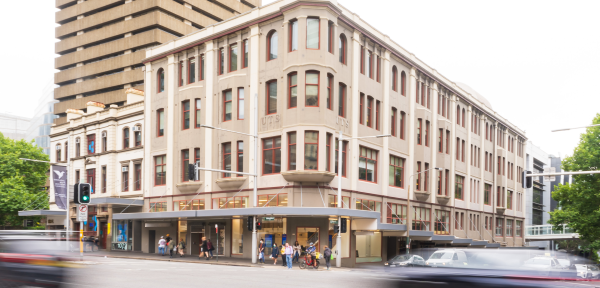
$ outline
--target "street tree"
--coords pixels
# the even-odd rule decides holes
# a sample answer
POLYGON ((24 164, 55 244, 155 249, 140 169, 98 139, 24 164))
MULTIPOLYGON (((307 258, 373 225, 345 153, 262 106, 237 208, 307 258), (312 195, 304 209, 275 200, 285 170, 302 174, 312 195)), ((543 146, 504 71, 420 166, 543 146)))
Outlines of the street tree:
MULTIPOLYGON (((581 239, 589 242, 591 250, 596 251, 600 248, 600 174, 584 174, 580 175, 573 175, 573 184, 559 185, 552 195, 553 199, 559 202, 560 209, 550 212, 551 218, 548 223, 555 225, 567 224, 579 233, 581 239)), ((587 128, 586 133, 581 134, 579 144, 574 150, 572 156, 565 158, 562 162, 562 169, 565 171, 582 171, 597 170, 600 166, 600 126, 587 128)), ((597 114, 592 124, 600 124, 600 114, 597 114)))
POLYGON ((48 209, 47 192, 44 188, 47 179, 48 163, 24 161, 18 158, 24 158, 49 161, 48 155, 44 154, 42 148, 36 146, 33 141, 29 142, 22 140, 14 140, 6 137, 0 132, 0 227, 14 226, 19 224, 23 220, 18 216, 18 212, 27 209, 48 209))

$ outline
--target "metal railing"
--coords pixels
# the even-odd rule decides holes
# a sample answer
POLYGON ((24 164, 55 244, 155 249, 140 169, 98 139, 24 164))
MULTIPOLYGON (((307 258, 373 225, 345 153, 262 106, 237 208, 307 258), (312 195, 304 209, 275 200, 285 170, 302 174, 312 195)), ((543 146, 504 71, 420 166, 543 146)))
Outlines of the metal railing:
POLYGON ((525 226, 525 236, 533 236, 556 235, 567 234, 578 233, 573 229, 569 228, 566 224, 560 226, 546 225, 525 226))

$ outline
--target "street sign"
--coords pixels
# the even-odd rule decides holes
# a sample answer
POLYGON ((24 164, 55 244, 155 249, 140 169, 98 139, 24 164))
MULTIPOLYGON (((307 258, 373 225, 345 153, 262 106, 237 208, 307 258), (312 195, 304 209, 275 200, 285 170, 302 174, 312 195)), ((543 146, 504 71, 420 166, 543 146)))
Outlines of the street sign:
MULTIPOLYGON (((554 167, 548 167, 544 168, 544 173, 556 173, 556 168, 554 167)), ((555 176, 544 176, 544 182, 554 182, 555 180, 555 176)))
POLYGON ((88 217, 88 205, 85 205, 81 204, 83 205, 78 205, 77 216, 77 221, 82 222, 83 222, 87 221, 88 217))

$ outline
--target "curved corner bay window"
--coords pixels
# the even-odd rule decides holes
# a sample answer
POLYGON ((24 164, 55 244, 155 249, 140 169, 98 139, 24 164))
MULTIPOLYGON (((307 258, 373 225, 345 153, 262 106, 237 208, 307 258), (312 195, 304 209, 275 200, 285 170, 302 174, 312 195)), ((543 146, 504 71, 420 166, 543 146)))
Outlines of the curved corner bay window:
POLYGON ((297 73, 294 72, 293 74, 289 75, 288 76, 289 89, 288 94, 289 92, 289 98, 288 102, 289 104, 288 108, 293 108, 297 107, 297 73))
POLYGON ((191 181, 189 180, 190 178, 189 171, 188 167, 190 163, 190 158, 189 149, 184 149, 186 150, 182 150, 181 156, 182 166, 182 180, 180 181, 184 182, 191 181))
POLYGON ((317 72, 307 72, 306 75, 306 101, 305 105, 308 107, 318 107, 319 105, 319 73, 317 72))
POLYGON ((267 114, 273 114, 277 113, 277 80, 273 80, 267 83, 267 114))
POLYGON ((305 147, 304 170, 318 170, 318 132, 314 131, 305 131, 305 147))
POLYGON ((403 188, 404 168, 404 159, 394 156, 390 156, 389 177, 389 185, 392 186, 403 188))
MULTIPOLYGON (((232 158, 231 151, 231 143, 224 143, 223 145, 222 143, 223 151, 223 158, 222 165, 223 165, 222 169, 227 171, 231 171, 231 156, 232 158)), ((222 176, 224 178, 230 178, 232 174, 228 173, 223 173, 222 176)))
POLYGON ((230 46, 229 53, 229 72, 235 71, 237 70, 237 66, 238 48, 237 44, 233 44, 230 46))
POLYGON ((377 151, 364 147, 360 147, 359 170, 359 179, 362 180, 372 182, 376 182, 376 177, 377 155, 377 151))
POLYGON ((263 174, 273 174, 280 173, 281 169, 281 137, 273 137, 275 138, 263 139, 263 174))
POLYGON ((278 36, 276 31, 273 31, 268 37, 268 60, 272 60, 277 59, 278 55, 278 49, 277 51, 278 45, 278 36))
POLYGON ((232 120, 232 90, 228 90, 223 92, 223 121, 228 121, 232 120))
POLYGON ((190 102, 191 101, 187 100, 182 103, 182 112, 183 116, 182 121, 182 129, 185 130, 190 128, 190 102))
MULTIPOLYGON (((348 141, 342 141, 342 177, 346 177, 347 155, 347 147, 348 141)), ((335 138, 335 162, 334 160, 335 166, 335 171, 334 171, 338 176, 339 154, 339 142, 338 138, 335 138)))
POLYGON ((308 18, 307 21, 307 49, 319 49, 319 36, 320 32, 319 29, 319 25, 320 19, 316 18, 308 18))
POLYGON ((289 132, 288 135, 288 154, 289 152, 288 159, 288 170, 292 171, 297 169, 296 146, 296 132, 289 132))
POLYGON ((289 50, 290 52, 299 50, 298 49, 298 22, 299 21, 295 20, 289 23, 290 27, 289 26, 290 32, 289 30, 290 37, 289 50))
POLYGON ((190 83, 194 83, 196 78, 196 59, 194 58, 190 58, 188 62, 188 84, 190 83))

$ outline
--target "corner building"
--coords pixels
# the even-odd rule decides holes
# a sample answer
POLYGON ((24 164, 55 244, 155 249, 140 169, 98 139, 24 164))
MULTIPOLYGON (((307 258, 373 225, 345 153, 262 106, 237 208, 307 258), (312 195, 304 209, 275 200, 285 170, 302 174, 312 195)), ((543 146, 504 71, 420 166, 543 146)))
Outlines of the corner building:
POLYGON ((141 227, 141 250, 156 254, 156 240, 168 233, 187 241, 191 255, 198 255, 200 238, 204 236, 219 244, 219 255, 250 258, 252 254, 251 232, 247 228, 247 216, 255 215, 262 219, 263 229, 258 231, 258 239, 264 239, 268 245, 299 241, 303 247, 314 241, 321 252, 324 246, 337 247, 333 226, 339 216, 349 219, 348 231, 342 234, 342 266, 353 266, 357 263, 382 261, 404 251, 409 228, 412 248, 444 246, 477 247, 523 246, 524 204, 518 171, 524 167, 525 133, 495 112, 487 100, 467 86, 450 81, 335 1, 306 1, 282 0, 252 10, 236 17, 148 50, 144 59, 145 85, 145 205, 143 212, 115 214, 112 219, 132 221, 141 227), (198 181, 189 181, 187 165, 197 161, 201 167, 258 174, 258 182, 251 176, 200 170, 198 181), (337 208, 337 152, 343 153, 342 208, 337 208), (254 157, 254 137, 221 130, 204 128, 201 124, 258 136, 258 157, 254 157), (336 144, 340 130, 345 139, 386 134, 392 137, 345 140, 341 148, 336 144), (254 207, 253 188, 258 187, 258 204, 254 207), (409 183, 411 187, 411 207, 407 207, 409 183), (407 213, 412 215, 411 223, 407 223, 407 213), (194 65, 189 59, 200 59, 194 65))

